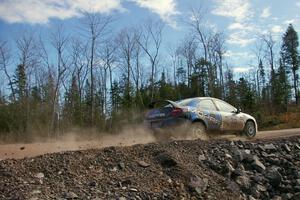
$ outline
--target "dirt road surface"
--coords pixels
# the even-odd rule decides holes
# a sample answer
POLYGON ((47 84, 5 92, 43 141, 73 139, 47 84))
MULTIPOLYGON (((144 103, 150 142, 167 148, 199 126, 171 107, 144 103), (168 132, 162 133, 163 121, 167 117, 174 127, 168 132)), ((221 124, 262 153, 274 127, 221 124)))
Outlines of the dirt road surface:
MULTIPOLYGON (((155 138, 150 135, 144 133, 140 135, 135 134, 125 133, 125 134, 110 136, 104 136, 96 140, 90 140, 78 141, 77 139, 71 138, 61 141, 53 141, 40 143, 38 142, 34 143, 22 144, 0 144, 0 160, 11 158, 18 159, 51 153, 66 151, 82 150, 89 149, 96 149, 111 146, 130 146, 136 144, 144 144, 152 142, 155 142, 155 138)), ((300 136, 300 128, 296 129, 275 130, 271 131, 260 131, 254 139, 255 140, 281 138, 295 136, 300 136)), ((249 139, 243 137, 239 137, 235 135, 223 135, 217 138, 232 140, 242 140, 244 141, 249 139)))
MULTIPOLYGON (((270 139, 281 138, 295 136, 299 136, 300 134, 300 128, 296 128, 292 129, 284 129, 280 130, 264 131, 259 131, 255 137, 254 140, 265 139, 270 139)), ((246 138, 238 137, 235 135, 223 135, 225 136, 220 136, 220 138, 234 140, 249 140, 246 138)))

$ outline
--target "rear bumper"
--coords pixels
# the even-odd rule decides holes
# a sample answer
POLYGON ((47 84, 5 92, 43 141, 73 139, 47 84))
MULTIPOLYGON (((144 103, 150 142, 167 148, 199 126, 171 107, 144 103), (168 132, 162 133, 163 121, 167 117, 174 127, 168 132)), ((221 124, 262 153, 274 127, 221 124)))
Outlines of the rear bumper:
POLYGON ((167 118, 169 119, 157 120, 145 120, 144 123, 145 127, 146 127, 153 130, 165 129, 174 128, 178 127, 190 122, 191 121, 185 118, 167 118))

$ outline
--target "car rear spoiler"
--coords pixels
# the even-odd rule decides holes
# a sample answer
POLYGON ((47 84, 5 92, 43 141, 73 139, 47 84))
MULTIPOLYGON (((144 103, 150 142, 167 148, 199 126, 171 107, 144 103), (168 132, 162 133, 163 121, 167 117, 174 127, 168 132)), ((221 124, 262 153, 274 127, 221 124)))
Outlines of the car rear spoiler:
POLYGON ((180 107, 176 102, 169 100, 156 100, 158 101, 154 101, 149 104, 148 107, 150 109, 154 108, 154 105, 157 103, 165 102, 170 104, 175 108, 179 108, 180 107))

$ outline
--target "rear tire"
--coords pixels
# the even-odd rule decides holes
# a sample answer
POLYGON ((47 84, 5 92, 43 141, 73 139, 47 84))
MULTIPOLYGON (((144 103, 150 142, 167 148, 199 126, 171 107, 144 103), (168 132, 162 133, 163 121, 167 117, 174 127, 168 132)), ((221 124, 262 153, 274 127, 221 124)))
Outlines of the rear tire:
POLYGON ((195 122, 191 124, 191 128, 190 132, 193 139, 195 139, 208 140, 209 138, 207 134, 206 126, 201 122, 195 122))
POLYGON ((251 138, 255 137, 256 133, 256 127, 254 122, 252 121, 247 121, 244 128, 244 133, 247 137, 251 138))

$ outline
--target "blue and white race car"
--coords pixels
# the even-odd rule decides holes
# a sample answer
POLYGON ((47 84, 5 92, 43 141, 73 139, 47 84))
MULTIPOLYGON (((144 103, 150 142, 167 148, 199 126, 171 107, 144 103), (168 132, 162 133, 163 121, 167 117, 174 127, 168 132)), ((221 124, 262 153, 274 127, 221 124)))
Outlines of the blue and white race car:
POLYGON ((158 101, 152 102, 149 106, 151 109, 147 113, 144 121, 147 127, 154 131, 155 133, 164 134, 162 130, 172 131, 177 129, 177 127, 184 127, 185 132, 197 138, 201 138, 202 135, 212 131, 229 132, 241 132, 248 137, 254 137, 257 132, 257 123, 254 117, 250 116, 249 114, 243 113, 238 109, 227 103, 219 99, 208 97, 198 97, 194 98, 190 98, 174 102, 169 100, 158 101))

